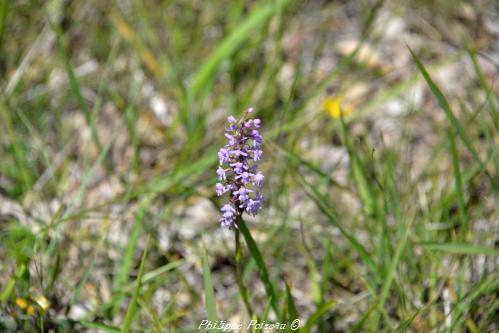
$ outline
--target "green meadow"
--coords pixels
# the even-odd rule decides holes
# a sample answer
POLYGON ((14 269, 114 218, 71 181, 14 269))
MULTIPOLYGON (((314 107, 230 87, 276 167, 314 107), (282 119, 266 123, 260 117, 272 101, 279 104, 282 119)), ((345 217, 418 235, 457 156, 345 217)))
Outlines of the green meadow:
POLYGON ((276 0, 72 1, 0 0, 0 332, 303 332, 497 332, 499 303, 499 156, 499 9, 495 0, 377 1, 276 0), (221 209, 229 197, 216 195, 218 150, 228 142, 224 134, 227 116, 239 117, 252 106, 251 118, 261 118, 263 191, 265 202, 257 216, 239 215, 239 229, 220 228, 221 209))

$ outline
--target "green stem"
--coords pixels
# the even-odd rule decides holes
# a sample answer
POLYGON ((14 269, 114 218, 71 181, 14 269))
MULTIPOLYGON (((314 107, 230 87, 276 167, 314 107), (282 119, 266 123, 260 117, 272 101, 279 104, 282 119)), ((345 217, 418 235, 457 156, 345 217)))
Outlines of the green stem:
POLYGON ((235 229, 235 250, 236 272, 236 279, 239 289, 242 298, 245 306, 250 318, 253 316, 253 311, 249 299, 248 290, 245 286, 243 282, 242 259, 242 251, 240 241, 240 234, 238 229, 235 229))
POLYGON ((271 305, 276 314, 279 319, 281 315, 280 310, 278 306, 276 295, 272 284, 269 278, 268 272, 265 266, 263 258, 250 232, 241 216, 238 216, 236 223, 239 230, 243 235, 249 251, 254 260, 257 265, 258 271, 262 282, 263 282, 267 295, 270 299, 271 305))

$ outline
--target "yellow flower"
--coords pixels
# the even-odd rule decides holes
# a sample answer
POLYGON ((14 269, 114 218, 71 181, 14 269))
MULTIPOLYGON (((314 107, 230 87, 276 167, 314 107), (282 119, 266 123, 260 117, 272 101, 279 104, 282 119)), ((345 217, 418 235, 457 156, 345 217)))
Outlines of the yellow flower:
POLYGON ((42 313, 43 313, 48 310, 50 306, 50 302, 40 291, 33 287, 32 286, 29 290, 30 294, 30 299, 32 302, 32 304, 38 306, 42 313))
POLYGON ((16 302, 15 300, 17 306, 21 309, 23 309, 27 308, 28 304, 27 300, 23 298, 16 298, 16 302))
POLYGON ((35 312, 35 310, 33 306, 30 305, 28 306, 26 311, 28 315, 33 315, 35 312))
POLYGON ((343 99, 343 96, 341 96, 329 97, 329 96, 324 99, 322 103, 322 107, 331 117, 336 119, 340 118, 341 113, 344 117, 345 117, 352 113, 353 109, 350 106, 342 107, 341 103, 343 99))
POLYGON ((44 312, 50 307, 50 303, 45 296, 41 295, 38 295, 34 300, 37 304, 42 310, 44 312))

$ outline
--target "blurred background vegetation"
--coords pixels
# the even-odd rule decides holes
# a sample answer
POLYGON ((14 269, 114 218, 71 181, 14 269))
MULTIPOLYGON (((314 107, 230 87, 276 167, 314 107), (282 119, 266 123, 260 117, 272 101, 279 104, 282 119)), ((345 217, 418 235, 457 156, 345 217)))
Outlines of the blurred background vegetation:
POLYGON ((299 317, 302 332, 497 332, 499 241, 497 131, 498 127, 499 11, 496 1, 430 1, 220 0, 158 1, 0 0, 0 291, 0 332, 195 332, 201 321, 209 317, 238 324, 250 321, 236 284, 233 231, 218 227, 220 200, 215 194, 217 150, 224 142, 224 121, 228 115, 238 115, 252 105, 263 122, 266 207, 259 216, 246 222, 259 248, 275 292, 278 309, 272 307, 251 251, 243 247, 244 280, 255 315, 261 321, 287 322, 299 317))

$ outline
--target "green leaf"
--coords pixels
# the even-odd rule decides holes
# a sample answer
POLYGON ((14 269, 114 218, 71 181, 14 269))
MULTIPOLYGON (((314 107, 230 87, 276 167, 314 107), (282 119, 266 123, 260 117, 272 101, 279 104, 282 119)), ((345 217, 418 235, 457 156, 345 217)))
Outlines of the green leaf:
MULTIPOLYGON (((297 311, 289 285, 286 282, 286 297, 287 303, 286 301, 287 311, 289 316, 288 319, 288 323, 290 324, 295 320, 299 318, 298 311, 297 311)), ((288 328, 290 327, 288 326, 287 325, 288 331, 293 331, 288 328)))
POLYGON ((120 331, 118 328, 109 326, 99 323, 86 320, 82 320, 78 321, 78 323, 87 328, 94 329, 107 333, 119 333, 120 331))
POLYGON ((13 150, 13 155, 16 166, 16 172, 11 175, 20 180, 22 184, 22 192, 27 191, 31 186, 33 182, 33 177, 30 173, 26 156, 26 150, 24 146, 25 144, 23 140, 15 130, 15 119, 11 116, 16 115, 8 107, 7 103, 0 101, 0 120, 4 126, 2 129, 10 139, 13 150))
POLYGON ((459 165, 459 157, 454 136, 454 131, 451 129, 449 132, 449 137, 450 147, 452 158, 453 171, 455 182, 455 187, 457 196, 458 208, 459 215, 461 222, 463 230, 463 240, 466 239, 466 234, 468 231, 468 221, 464 196, 463 183, 462 177, 459 165))
MULTIPOLYGON (((139 237, 142 230, 142 223, 146 213, 152 202, 151 195, 142 200, 137 211, 128 243, 123 256, 123 260, 121 264, 120 270, 114 281, 114 291, 121 294, 126 283, 127 283, 129 272, 131 268, 139 237)), ((122 300, 123 294, 114 299, 112 306, 112 313, 115 314, 119 307, 122 300)))
POLYGON ((332 274, 331 269, 332 271, 333 264, 332 259, 331 248, 332 244, 330 239, 328 239, 326 248, 325 252, 326 251, 322 266, 322 271, 321 292, 321 300, 324 301, 324 296, 327 295, 329 284, 329 279, 332 274))
POLYGON ((145 261, 146 260, 149 243, 149 238, 148 238, 144 252, 142 258, 139 269, 137 280, 137 285, 131 301, 128 308, 124 321, 123 327, 121 333, 130 333, 132 323, 136 312, 137 306, 137 302, 140 292, 142 285, 142 279, 144 271, 145 261))
POLYGON ((25 264, 21 264, 18 268, 16 273, 15 276, 11 277, 2 291, 0 295, 0 301, 3 302, 7 302, 14 289, 17 280, 23 276, 27 269, 26 265, 25 264))
POLYGON ((54 31, 56 35, 56 41, 57 47, 65 69, 68 76, 70 88, 77 99, 85 117, 88 126, 90 127, 92 139, 100 151, 102 150, 102 145, 100 141, 96 130, 95 123, 93 116, 83 96, 81 91, 81 87, 78 79, 69 60, 67 53, 65 49, 64 44, 62 33, 60 29, 57 25, 51 23, 51 26, 54 31))
POLYGON ((375 278, 376 282, 382 281, 375 263, 366 249, 356 238, 354 235, 349 232, 339 223, 337 218, 328 206, 327 201, 322 194, 320 194, 316 188, 307 183, 301 175, 298 176, 307 194, 316 204, 323 214, 327 217, 329 222, 339 229, 341 233, 358 253, 362 260, 373 274, 375 278))
POLYGON ((436 251, 444 252, 453 254, 470 255, 488 255, 495 256, 499 255, 499 248, 488 247, 484 246, 470 244, 464 243, 444 243, 422 242, 418 242, 420 243, 415 243, 415 245, 424 247, 426 249, 436 251))
POLYGON ((361 331, 365 323, 370 316, 372 312, 376 309, 377 303, 375 303, 371 305, 370 306, 367 310, 356 322, 352 327, 350 330, 350 333, 355 333, 361 331))
POLYGON ((266 144, 273 148, 277 149, 284 154, 285 157, 289 159, 290 162, 298 164, 304 167, 313 173, 314 173, 329 183, 342 190, 348 191, 349 189, 348 187, 340 184, 335 180, 334 180, 332 176, 322 171, 319 167, 308 161, 304 159, 297 154, 281 146, 282 145, 274 144, 271 140, 266 144))
POLYGON ((476 57, 475 51, 468 48, 468 55, 469 55, 478 78, 481 86, 486 95, 487 100, 489 105, 491 115, 494 120, 494 124, 497 130, 499 126, 499 118, 497 114, 497 110, 494 102, 493 93, 493 89, 488 86, 485 76, 476 57))
POLYGON ((235 236, 235 268, 236 282, 237 282, 241 297, 248 313, 249 317, 254 317, 254 313, 251 304, 249 295, 248 290, 244 283, 243 264, 243 258, 240 239, 240 234, 238 229, 234 230, 235 236))
POLYGON ((164 265, 154 270, 144 274, 142 281, 142 284, 150 283, 156 279, 160 276, 167 272, 175 269, 179 267, 185 263, 185 261, 183 260, 177 260, 164 265))
POLYGON ((341 131, 343 142, 347 150, 351 163, 351 168, 352 174, 358 190, 359 196, 367 215, 372 217, 377 211, 376 199, 374 195, 374 192, 369 185, 368 179, 365 173, 365 169, 361 162, 361 161, 352 144, 348 136, 347 129, 344 120, 342 115, 340 121, 341 127, 341 131))
POLYGON ((255 261, 257 266, 260 277, 264 285, 267 295, 270 299, 272 307, 279 318, 280 316, 280 311, 277 302, 277 298, 275 293, 274 288, 271 282, 262 256, 256 244, 243 219, 239 216, 237 223, 239 229, 244 237, 250 253, 255 261))
POLYGON ((0 0, 0 50, 2 50, 3 46, 3 39, 6 23, 7 14, 9 9, 10 8, 8 8, 10 0, 0 0))
POLYGON ((496 274, 474 285, 468 293, 463 297, 456 301, 456 303, 449 314, 452 318, 452 321, 447 330, 448 333, 455 332, 454 327, 463 321, 462 318, 466 313, 469 313, 470 303, 474 301, 482 295, 491 295, 498 292, 499 284, 499 279, 497 278, 497 274, 496 274))
POLYGON ((323 296, 321 292, 320 275, 320 274, 312 257, 310 255, 308 256, 307 257, 307 261, 310 277, 310 288, 312 300, 313 300, 315 304, 319 304, 323 302, 323 296))
POLYGON ((383 311, 384 305, 388 297, 397 269, 399 263, 402 255, 406 247, 409 235, 411 230, 410 225, 400 221, 403 229, 401 233, 401 237, 399 241, 394 255, 387 272, 384 278, 384 283, 383 283, 379 297, 379 301, 377 305, 377 311, 374 318, 372 322, 371 329, 378 330, 378 325, 379 319, 383 311))
POLYGON ((306 333, 310 332, 310 331, 315 323, 326 313, 334 306, 336 305, 336 301, 332 300, 325 303, 318 308, 308 319, 301 331, 301 332, 306 333))
MULTIPOLYGON (((204 280, 205 298, 208 320, 214 324, 217 320, 217 314, 215 298, 213 288, 211 276, 210 268, 206 252, 204 249, 203 254, 203 272, 204 280)), ((210 329, 210 332, 218 332, 218 329, 210 329)))
POLYGON ((481 166, 484 171, 486 167, 479 157, 478 153, 472 144, 472 142, 466 133, 459 121, 453 113, 449 104, 446 98, 439 88, 434 82, 426 69, 417 56, 409 46, 408 48, 419 70, 423 76, 441 108, 442 108, 451 124, 462 140, 474 158, 481 166))
POLYGON ((241 22, 237 28, 222 41, 197 72, 195 76, 190 90, 191 96, 195 98, 204 88, 210 86, 215 77, 215 73, 224 59, 228 58, 233 52, 243 44, 244 40, 260 26, 264 24, 272 15, 282 9, 289 0, 270 1, 265 5, 253 11, 249 17, 245 21, 241 22))

